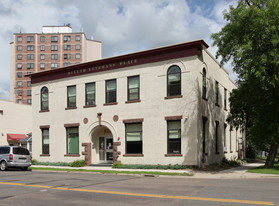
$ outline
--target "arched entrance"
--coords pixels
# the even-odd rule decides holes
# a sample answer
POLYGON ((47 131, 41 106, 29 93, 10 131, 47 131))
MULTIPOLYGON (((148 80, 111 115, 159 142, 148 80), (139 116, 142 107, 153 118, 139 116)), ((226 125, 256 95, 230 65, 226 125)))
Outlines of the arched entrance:
POLYGON ((91 132, 92 150, 92 160, 93 164, 104 163, 113 163, 113 135, 111 131, 108 127, 101 125, 97 125, 99 126, 94 127, 92 133, 91 132))

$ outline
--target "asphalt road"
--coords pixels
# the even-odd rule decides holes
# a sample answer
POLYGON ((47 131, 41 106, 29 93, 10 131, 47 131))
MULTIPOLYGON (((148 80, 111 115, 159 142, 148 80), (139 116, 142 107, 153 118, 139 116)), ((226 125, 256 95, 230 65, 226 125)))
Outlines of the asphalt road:
POLYGON ((21 171, 16 170, 10 171, 0 172, 0 206, 26 206, 61 206, 65 205, 69 206, 82 205, 114 205, 179 205, 209 206, 262 205, 279 205, 279 178, 272 177, 255 179, 203 179, 187 177, 152 177, 121 175, 116 175, 84 173, 54 172, 26 171, 21 171))

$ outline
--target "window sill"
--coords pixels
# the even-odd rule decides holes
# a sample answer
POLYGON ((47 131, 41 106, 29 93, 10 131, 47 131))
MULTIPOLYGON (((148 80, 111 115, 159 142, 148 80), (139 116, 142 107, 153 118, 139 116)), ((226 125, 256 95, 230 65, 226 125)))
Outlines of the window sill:
POLYGON ((230 153, 233 153, 233 151, 230 151, 230 153))
POLYGON ((174 96, 168 96, 164 98, 165 100, 168 99, 181 98, 184 96, 182 95, 178 95, 174 96))
POLYGON ((80 157, 80 154, 65 154, 64 157, 80 157))
POLYGON ((106 103, 102 105, 104 106, 117 105, 119 103, 117 102, 113 102, 111 103, 106 103))
POLYGON ((180 154, 166 154, 163 156, 168 157, 180 157, 184 155, 180 154))
POLYGON ((40 110, 39 113, 49 112, 51 110, 40 110))
POLYGON ((208 156, 208 153, 202 153, 206 156, 208 156))
POLYGON ((65 108, 65 110, 70 110, 77 109, 77 107, 69 107, 65 108))
POLYGON ((92 105, 88 105, 82 107, 84 108, 89 108, 96 107, 96 104, 92 105))
POLYGON ((124 157, 144 157, 144 155, 142 154, 123 154, 124 157))
POLYGON ((125 102, 126 104, 130 103, 134 103, 141 102, 141 100, 129 100, 125 102))
POLYGON ((219 152, 215 152, 216 156, 217 155, 221 154, 219 152))
POLYGON ((215 106, 219 107, 221 106, 217 103, 215 103, 215 106))
POLYGON ((224 151, 225 154, 229 152, 225 151, 224 151))
POLYGON ((49 157, 51 155, 49 154, 40 154, 41 157, 49 157))

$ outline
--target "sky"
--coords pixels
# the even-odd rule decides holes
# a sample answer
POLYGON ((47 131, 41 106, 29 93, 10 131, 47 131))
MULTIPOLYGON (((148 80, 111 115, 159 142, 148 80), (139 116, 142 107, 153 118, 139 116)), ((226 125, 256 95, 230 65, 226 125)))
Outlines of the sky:
MULTIPOLYGON (((13 42, 13 34, 17 33, 21 30, 22 33, 42 33, 42 26, 61 26, 70 23, 74 33, 83 31, 88 39, 94 39, 102 42, 102 57, 104 58, 146 50, 163 46, 202 39, 210 46, 208 50, 214 57, 218 48, 212 46, 211 34, 221 31, 226 22, 223 18, 223 11, 228 10, 230 5, 235 7, 238 0, 0 0, 0 90, 0 99, 9 100, 10 66, 10 43, 13 42)), ((236 74, 233 72, 230 63, 223 66, 229 73, 231 79, 236 81, 236 74)))

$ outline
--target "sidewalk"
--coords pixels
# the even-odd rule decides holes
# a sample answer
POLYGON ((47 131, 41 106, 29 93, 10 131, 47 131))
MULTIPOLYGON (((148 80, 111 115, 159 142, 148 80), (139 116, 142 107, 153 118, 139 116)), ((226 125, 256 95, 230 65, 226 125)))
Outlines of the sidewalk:
POLYGON ((278 175, 266 174, 246 173, 247 170, 263 165, 263 163, 247 163, 247 164, 237 167, 217 172, 203 171, 181 170, 167 170, 145 169, 121 169, 108 167, 94 166, 76 167, 54 166, 32 165, 32 167, 43 168, 56 168, 78 170, 82 169, 83 170, 97 170, 101 172, 102 171, 133 171, 154 172, 175 173, 182 173, 193 174, 193 176, 180 176, 178 177, 189 178, 194 178, 215 179, 226 179, 253 178, 260 178, 275 177, 279 178, 279 176, 278 175))

